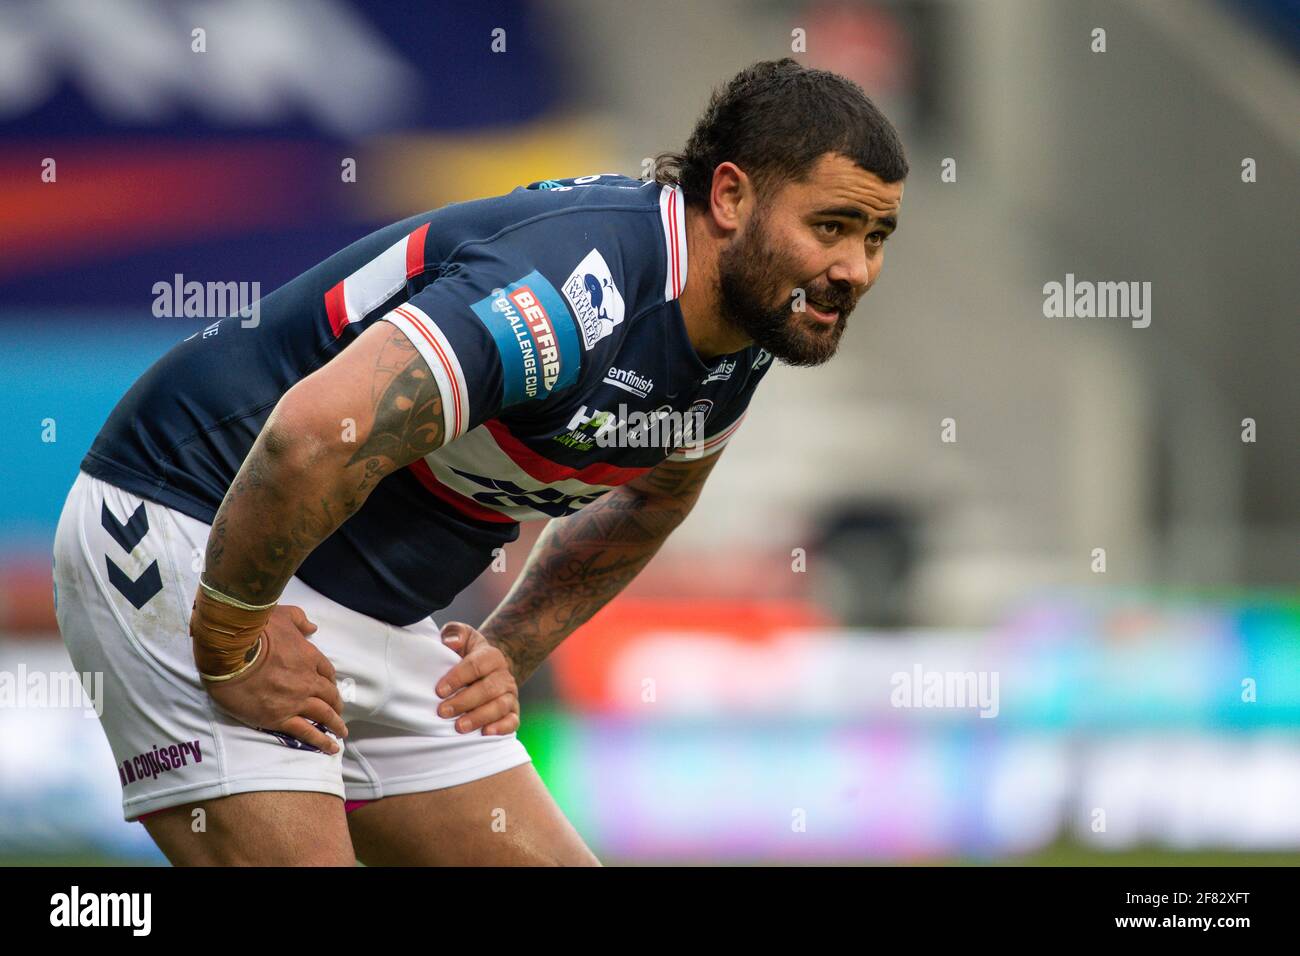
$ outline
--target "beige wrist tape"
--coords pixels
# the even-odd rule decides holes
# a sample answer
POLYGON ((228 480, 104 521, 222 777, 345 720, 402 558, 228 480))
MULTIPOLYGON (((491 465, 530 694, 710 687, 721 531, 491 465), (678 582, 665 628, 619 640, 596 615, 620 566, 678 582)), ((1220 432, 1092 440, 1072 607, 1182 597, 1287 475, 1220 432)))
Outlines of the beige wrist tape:
POLYGON ((190 621, 190 633, 194 641, 196 662, 201 673, 213 676, 220 676, 237 671, 247 663, 247 657, 266 625, 275 604, 260 606, 249 605, 216 591, 201 582, 196 596, 190 621))

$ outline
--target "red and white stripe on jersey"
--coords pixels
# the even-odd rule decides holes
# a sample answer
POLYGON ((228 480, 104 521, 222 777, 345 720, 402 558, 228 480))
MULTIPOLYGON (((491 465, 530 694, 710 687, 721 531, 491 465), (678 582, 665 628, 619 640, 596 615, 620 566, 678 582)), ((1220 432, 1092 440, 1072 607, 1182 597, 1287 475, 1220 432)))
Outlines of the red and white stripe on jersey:
POLYGON ((667 259, 665 299, 672 300, 679 297, 686 284, 687 274, 686 222, 684 195, 680 186, 664 186, 660 192, 659 201, 667 259))
POLYGON ((468 516, 482 520, 530 520, 552 517, 548 513, 529 506, 528 496, 550 489, 569 496, 597 496, 648 471, 648 467, 629 468, 599 463, 576 469, 553 462, 529 448, 497 420, 491 420, 467 432, 457 443, 444 445, 416 464, 428 469, 415 468, 416 474, 430 491, 468 516), (504 493, 494 494, 494 489, 456 472, 483 477, 495 482, 507 482, 521 490, 509 493, 521 500, 509 500, 504 493))
POLYGON ((736 421, 716 434, 706 437, 701 446, 686 446, 670 455, 668 460, 675 461, 688 461, 697 460, 720 452, 737 430, 744 419, 745 412, 736 421))
POLYGON ((347 325, 362 320, 403 287, 407 280, 424 270, 425 243, 428 230, 427 222, 390 247, 326 292, 325 301, 327 314, 332 331, 336 338, 347 325))
POLYGON ((467 384, 462 368, 449 341, 433 320, 419 308, 410 303, 395 307, 382 318, 397 326, 410 340, 431 370, 441 395, 444 414, 445 442, 452 442, 466 432, 469 419, 469 400, 467 384))
POLYGON ((514 523, 515 519, 504 513, 488 508, 442 484, 434 475, 427 462, 422 459, 410 464, 409 470, 431 494, 450 505, 459 512, 471 518, 482 521, 496 523, 514 523))

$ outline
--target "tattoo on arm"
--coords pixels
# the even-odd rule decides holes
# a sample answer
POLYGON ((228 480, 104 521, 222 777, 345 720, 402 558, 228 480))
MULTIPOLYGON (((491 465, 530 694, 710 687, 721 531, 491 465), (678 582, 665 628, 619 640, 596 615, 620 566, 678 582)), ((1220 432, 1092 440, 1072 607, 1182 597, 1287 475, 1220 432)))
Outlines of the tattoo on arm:
POLYGON ((517 681, 522 684, 567 636, 601 609, 645 567, 669 535, 689 513, 718 455, 702 461, 684 463, 665 461, 637 479, 608 493, 576 514, 548 522, 511 591, 479 629, 510 658, 517 681))
POLYGON ((379 338, 351 357, 349 351, 360 348, 362 338, 304 382, 330 414, 344 407, 337 402, 340 395, 345 399, 351 382, 369 380, 367 399, 371 418, 356 452, 342 459, 348 448, 339 432, 330 433, 348 413, 340 412, 337 422, 322 414, 308 435, 296 435, 273 414, 241 467, 215 517, 205 559, 204 578, 212 587, 251 603, 268 603, 276 598, 304 559, 362 505, 382 478, 439 447, 444 442, 443 400, 426 363, 403 333, 389 323, 378 323, 364 334, 379 338), (302 465, 301 449, 310 449, 307 468, 302 465), (287 464, 297 441, 297 465, 287 464))
POLYGON ((375 411, 374 421, 367 439, 346 464, 349 468, 360 462, 374 462, 373 470, 380 471, 384 460, 394 467, 409 463, 436 449, 443 443, 444 431, 442 400, 435 381, 426 364, 404 334, 395 330, 376 361, 372 385, 372 399, 375 411))

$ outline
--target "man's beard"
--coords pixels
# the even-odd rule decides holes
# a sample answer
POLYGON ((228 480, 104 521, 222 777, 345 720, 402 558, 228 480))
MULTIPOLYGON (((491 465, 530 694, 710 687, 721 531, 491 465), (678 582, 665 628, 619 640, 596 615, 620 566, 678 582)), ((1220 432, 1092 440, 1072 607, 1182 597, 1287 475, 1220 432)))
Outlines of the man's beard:
POLYGON ((786 364, 796 366, 815 366, 827 362, 835 353, 855 303, 851 291, 833 285, 815 289, 805 289, 806 297, 839 310, 837 321, 830 328, 806 313, 793 311, 793 298, 775 277, 792 274, 791 261, 768 242, 765 214, 760 211, 748 225, 744 233, 721 252, 719 259, 719 302, 723 320, 744 333, 758 345, 786 364), (788 297, 782 306, 773 305, 783 294, 788 297))

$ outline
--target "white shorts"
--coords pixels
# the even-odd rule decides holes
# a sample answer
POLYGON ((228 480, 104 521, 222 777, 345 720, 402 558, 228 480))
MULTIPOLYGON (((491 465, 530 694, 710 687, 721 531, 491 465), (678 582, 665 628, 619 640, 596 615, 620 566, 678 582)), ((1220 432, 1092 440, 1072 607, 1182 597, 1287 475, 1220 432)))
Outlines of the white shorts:
POLYGON ((516 735, 484 737, 480 729, 463 735, 437 713, 436 684, 461 658, 441 642, 438 626, 429 618, 407 627, 396 627, 342 606, 293 577, 280 602, 300 606, 319 629, 311 638, 336 668, 349 734, 339 754, 329 755, 289 737, 251 728, 218 709, 202 686, 193 661, 188 623, 210 526, 80 472, 67 498, 55 536, 54 573, 57 621, 77 672, 103 672, 103 726, 117 765, 126 820, 180 804, 252 791, 287 790, 331 793, 350 802, 460 785, 531 761, 516 735))

